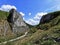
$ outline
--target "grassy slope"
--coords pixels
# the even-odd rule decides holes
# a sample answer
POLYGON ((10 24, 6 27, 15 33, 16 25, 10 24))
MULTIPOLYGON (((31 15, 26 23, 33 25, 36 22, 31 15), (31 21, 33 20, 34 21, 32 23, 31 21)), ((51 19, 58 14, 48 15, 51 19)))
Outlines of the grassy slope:
MULTIPOLYGON (((33 29, 29 31, 32 31, 29 33, 33 32, 30 36, 26 36, 26 37, 20 40, 16 41, 17 43, 14 44, 17 45, 60 45, 60 42, 56 41, 54 41, 56 40, 52 38, 60 38, 60 15, 55 18, 46 23, 42 24, 40 24, 37 26, 30 28, 33 29), (50 38, 46 39, 45 38, 49 37, 50 38), (39 30, 38 28, 39 26, 39 30), (38 31, 35 31, 36 30, 38 31)), ((58 12, 60 12, 59 10, 58 12)), ((51 13, 50 12, 50 14, 51 14, 51 13)), ((54 14, 54 13, 53 12, 53 14, 54 14)))
POLYGON ((8 19, 7 18, 9 13, 4 11, 1 11, 0 9, 0 20, 8 19))
MULTIPOLYGON (((55 40, 53 38, 59 38, 60 37, 60 15, 55 18, 51 20, 49 22, 43 24, 39 24, 38 26, 34 26, 34 27, 33 26, 31 27, 31 25, 29 25, 30 26, 30 31, 29 34, 25 38, 16 41, 14 42, 7 43, 6 45, 60 45, 60 42, 55 42, 55 40), (48 39, 45 38, 50 37, 48 39), (54 37, 52 38, 52 37, 54 37), (14 43, 14 44, 13 44, 14 43)), ((0 11, 0 18, 1 20, 6 20, 7 19, 8 13, 3 11, 0 11)), ((59 11, 60 12, 60 11, 59 11)), ((54 14, 54 13, 53 13, 54 14)), ((27 24, 28 25, 28 24, 27 24)))
MULTIPOLYGON (((7 29, 6 36, 4 36, 4 29, 0 29, 0 43, 6 40, 8 40, 15 37, 14 36, 14 35, 10 29, 10 27, 8 31, 7 29)), ((7 16, 8 18, 9 13, 4 11, 0 11, 0 26, 3 27, 3 25, 8 24, 9 25, 7 21, 7 16)))

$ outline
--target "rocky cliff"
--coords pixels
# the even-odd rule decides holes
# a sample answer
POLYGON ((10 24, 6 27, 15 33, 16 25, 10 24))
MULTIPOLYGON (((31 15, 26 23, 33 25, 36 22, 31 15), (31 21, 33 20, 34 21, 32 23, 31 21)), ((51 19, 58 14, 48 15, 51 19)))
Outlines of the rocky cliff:
MULTIPOLYGON (((1 36, 8 34, 8 33, 10 29, 10 32, 15 34, 20 33, 18 34, 23 33, 24 33, 29 30, 28 26, 27 26, 23 20, 23 19, 20 13, 19 13, 14 9, 12 9, 8 12, 4 12, 5 15, 1 15, 4 13, 0 14, 0 33, 1 31, 0 35, 3 35, 1 36), (8 14, 7 15, 7 13, 8 13, 8 14)), ((1 12, 3 12, 2 10, 1 12)))
POLYGON ((11 9, 9 13, 9 15, 7 19, 10 25, 13 32, 15 33, 20 32, 21 33, 25 32, 29 30, 28 27, 24 22, 21 14, 16 11, 15 9, 11 9))

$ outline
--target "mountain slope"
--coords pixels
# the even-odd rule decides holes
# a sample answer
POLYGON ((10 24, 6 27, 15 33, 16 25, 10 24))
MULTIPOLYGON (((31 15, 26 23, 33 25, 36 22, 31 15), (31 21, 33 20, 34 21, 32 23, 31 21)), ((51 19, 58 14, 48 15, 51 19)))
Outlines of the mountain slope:
MULTIPOLYGON (((60 11, 53 12, 49 13, 43 16, 41 19, 40 23, 37 25, 36 26, 32 26, 26 23, 26 22, 24 22, 29 27, 30 30, 29 30, 28 34, 24 38, 17 40, 13 42, 9 42, 3 45, 60 45, 60 11)), ((1 11, 2 13, 0 13, 0 19, 2 20, 0 21, 0 25, 3 25, 4 24, 4 25, 7 24, 10 27, 9 29, 10 29, 10 30, 8 30, 7 34, 5 36, 3 35, 2 36, 0 35, 0 42, 6 41, 5 40, 8 40, 12 38, 14 38, 17 37, 17 35, 13 34, 13 32, 11 31, 11 29, 10 29, 11 27, 8 24, 7 18, 9 14, 9 12, 4 12, 4 11, 1 11), (5 24, 3 22, 5 22, 5 24), (8 14, 6 15, 6 14, 8 14), (1 16, 1 15, 3 15, 1 16), (10 33, 9 33, 10 32, 10 33), (8 38, 8 39, 7 39, 8 38)), ((4 31, 2 30, 2 32, 0 32, 0 34, 5 34, 3 33, 4 31)), ((7 26, 5 26, 6 28, 7 26)), ((20 36, 19 34, 18 36, 20 36)))
POLYGON ((29 31, 29 28, 28 27, 23 20, 23 19, 20 13, 15 10, 16 9, 12 9, 8 12, 2 11, 0 11, 0 43, 4 42, 5 41, 6 41, 19 37, 24 34, 24 33, 29 31))
MULTIPOLYGON (((48 21, 45 21, 43 23, 39 23, 39 25, 35 26, 34 27, 31 27, 32 31, 30 33, 33 32, 31 35, 28 36, 28 35, 24 38, 15 42, 15 45, 60 45, 60 11, 57 11, 57 12, 52 12, 52 13, 49 13, 49 15, 53 16, 53 18, 51 19, 48 18, 49 20, 48 21), (35 31, 35 29, 37 30, 35 31), (35 32, 34 31, 35 31, 35 32), (16 43, 17 42, 17 43, 16 43)), ((47 19, 48 16, 47 16, 48 14, 47 15, 45 15, 47 19)), ((43 17, 42 19, 44 19, 43 17)), ((43 16, 44 17, 44 16, 43 16)), ((51 17, 50 17, 51 18, 51 17)))
POLYGON ((8 12, 2 11, 0 9, 0 21, 6 19, 7 19, 7 18, 9 14, 8 12))

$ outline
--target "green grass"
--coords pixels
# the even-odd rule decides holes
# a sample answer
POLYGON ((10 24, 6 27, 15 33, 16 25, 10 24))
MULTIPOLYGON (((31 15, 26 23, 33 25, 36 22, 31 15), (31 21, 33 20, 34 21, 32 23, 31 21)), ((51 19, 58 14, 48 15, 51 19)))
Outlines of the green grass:
MULTIPOLYGON (((59 15, 56 17, 54 19, 50 20, 49 21, 42 24, 39 23, 39 25, 36 25, 36 26, 32 26, 26 23, 29 26, 30 30, 27 36, 19 40, 16 41, 14 41, 14 44, 13 44, 13 42, 11 43, 9 42, 6 45, 60 45, 60 42, 55 42, 53 38, 59 38, 60 37, 60 11, 52 12, 52 13, 49 13, 50 15, 59 15), (50 37, 48 39, 45 39, 45 38, 50 37), (52 37, 54 37, 52 38, 52 37)), ((0 19, 3 20, 7 19, 9 13, 8 12, 0 11, 0 19)), ((0 38, 0 42, 3 42, 5 40, 5 38, 0 38)), ((17 36, 21 36, 17 34, 17 36)), ((9 38, 8 38, 9 39, 9 38)))
POLYGON ((8 15, 9 15, 9 13, 4 11, 0 11, 0 20, 4 20, 7 19, 8 15))
POLYGON ((46 22, 47 23, 39 24, 40 25, 34 26, 33 28, 30 24, 30 33, 32 34, 30 36, 28 36, 20 40, 17 41, 17 44, 19 44, 19 45, 60 45, 60 42, 55 42, 53 38, 59 38, 60 37, 60 15, 59 14, 60 14, 60 11, 57 12, 54 12, 54 13, 49 13, 53 15, 59 15, 53 19, 48 22, 46 22), (47 40, 43 39, 46 38, 46 36, 49 37, 47 40), (52 37, 54 37, 52 38, 52 37), (37 43, 37 42, 39 42, 37 43))

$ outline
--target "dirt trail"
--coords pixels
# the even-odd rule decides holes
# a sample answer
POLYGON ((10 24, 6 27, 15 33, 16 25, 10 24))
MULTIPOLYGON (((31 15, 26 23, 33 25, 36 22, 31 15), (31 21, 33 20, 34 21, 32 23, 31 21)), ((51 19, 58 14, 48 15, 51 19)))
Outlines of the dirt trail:
POLYGON ((14 39, 13 39, 6 41, 5 41, 1 43, 0 44, 6 44, 8 42, 12 42, 20 39, 26 36, 28 32, 25 32, 25 34, 21 36, 14 39))

